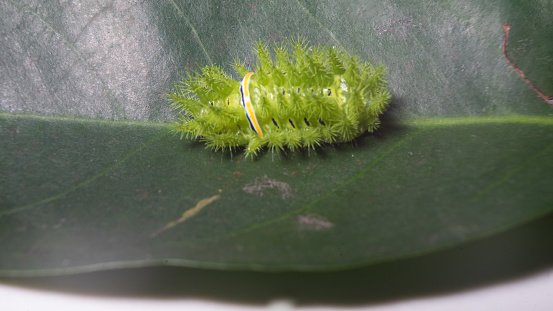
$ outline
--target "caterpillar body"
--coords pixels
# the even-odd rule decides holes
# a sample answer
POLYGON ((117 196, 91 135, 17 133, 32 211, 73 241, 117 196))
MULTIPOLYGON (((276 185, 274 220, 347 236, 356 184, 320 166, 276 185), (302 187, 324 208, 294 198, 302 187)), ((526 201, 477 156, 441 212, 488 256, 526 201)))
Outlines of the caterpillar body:
POLYGON ((202 140, 212 150, 230 150, 244 146, 246 156, 255 156, 265 147, 275 152, 303 148, 314 149, 321 145, 351 141, 366 131, 373 132, 380 124, 379 117, 386 109, 391 96, 387 89, 384 66, 360 61, 358 57, 332 47, 309 47, 305 41, 295 40, 274 47, 272 55, 268 51, 268 46, 260 42, 254 46, 259 61, 252 72, 237 60, 233 65, 237 72, 243 77, 241 82, 235 81, 218 66, 207 66, 176 85, 168 99, 179 112, 174 128, 183 137, 202 140))

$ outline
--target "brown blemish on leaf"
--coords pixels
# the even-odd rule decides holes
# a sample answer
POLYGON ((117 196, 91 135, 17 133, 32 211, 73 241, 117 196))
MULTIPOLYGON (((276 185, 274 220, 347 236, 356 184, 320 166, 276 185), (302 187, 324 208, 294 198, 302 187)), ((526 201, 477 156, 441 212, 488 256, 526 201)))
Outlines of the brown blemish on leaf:
POLYGON ((506 21, 502 24, 504 35, 502 46, 503 55, 509 64, 515 71, 532 90, 547 103, 553 106, 553 96, 548 96, 543 93, 534 86, 529 79, 525 76, 524 72, 520 69, 512 62, 508 56, 506 51, 508 42, 510 27, 506 21))
POLYGON ((330 222, 325 218, 319 215, 309 214, 311 215, 304 215, 298 216, 298 221, 299 229, 302 230, 318 231, 327 230, 334 227, 334 223, 330 222))
POLYGON ((210 204, 214 201, 220 198, 220 193, 209 198, 203 199, 198 202, 194 207, 184 212, 181 217, 177 220, 169 223, 162 228, 152 234, 150 238, 154 238, 165 231, 181 223, 194 216, 205 207, 210 204))
POLYGON ((284 182, 269 178, 265 175, 266 176, 256 178, 253 184, 248 184, 241 189, 247 193, 258 193, 260 197, 264 195, 263 190, 271 188, 277 188, 281 193, 283 199, 293 196, 291 188, 289 184, 284 182))

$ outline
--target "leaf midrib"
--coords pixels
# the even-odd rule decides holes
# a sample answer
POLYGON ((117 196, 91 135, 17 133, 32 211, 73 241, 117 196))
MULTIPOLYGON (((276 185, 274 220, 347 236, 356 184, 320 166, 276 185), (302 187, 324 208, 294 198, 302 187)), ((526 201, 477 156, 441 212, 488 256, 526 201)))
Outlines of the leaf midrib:
MULTIPOLYGON (((400 120, 389 122, 390 125, 417 126, 424 126, 441 127, 461 125, 480 124, 511 124, 515 123, 520 124, 553 125, 553 116, 510 115, 499 115, 497 116, 477 116, 455 117, 433 117, 407 118, 400 120)), ((153 128, 157 127, 161 129, 170 126, 172 122, 158 122, 142 121, 125 119, 121 120, 95 119, 79 117, 61 116, 53 116, 33 114, 0 112, 0 118, 23 118, 40 120, 45 121, 60 121, 80 123, 104 124, 108 126, 140 126, 153 128)), ((382 126, 386 126, 385 122, 382 126)))
MULTIPOLYGON (((361 177, 385 157, 396 149, 406 141, 416 136, 422 132, 435 128, 464 125, 479 124, 523 124, 546 125, 553 125, 553 117, 532 116, 518 115, 511 115, 507 116, 476 116, 445 118, 437 117, 406 120, 396 123, 400 125, 418 127, 419 129, 412 132, 389 148, 357 174, 298 209, 262 223, 256 224, 252 226, 231 234, 243 233, 292 216, 308 209, 318 202, 357 179, 361 177)), ((117 121, 98 119, 75 118, 60 116, 51 116, 24 114, 13 114, 0 112, 0 118, 24 118, 45 121, 60 121, 82 123, 104 124, 107 126, 129 126, 158 127, 160 130, 165 129, 165 131, 155 134, 142 144, 126 154, 114 164, 102 170, 97 174, 71 188, 49 197, 24 206, 17 207, 0 213, 0 217, 11 214, 37 206, 57 199, 65 196, 79 189, 85 185, 94 181, 128 160, 154 141, 169 133, 168 129, 169 123, 142 122, 129 120, 117 121)))

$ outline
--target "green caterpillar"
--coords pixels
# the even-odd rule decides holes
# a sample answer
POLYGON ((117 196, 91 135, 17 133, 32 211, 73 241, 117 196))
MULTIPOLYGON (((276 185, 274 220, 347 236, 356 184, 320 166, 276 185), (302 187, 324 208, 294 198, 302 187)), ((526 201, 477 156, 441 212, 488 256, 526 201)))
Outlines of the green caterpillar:
POLYGON ((212 150, 231 150, 245 145, 246 157, 255 156, 265 147, 275 152, 303 148, 314 149, 320 145, 351 141, 366 131, 372 132, 379 127, 379 116, 387 107, 391 96, 387 89, 385 77, 385 67, 359 61, 359 57, 332 47, 309 47, 305 41, 294 40, 273 48, 274 59, 269 53, 267 46, 260 42, 256 43, 255 50, 259 61, 253 71, 247 70, 241 62, 235 61, 233 66, 243 78, 241 82, 235 81, 218 66, 207 66, 176 85, 173 93, 169 94, 169 99, 179 112, 174 128, 183 137, 202 140, 212 150))

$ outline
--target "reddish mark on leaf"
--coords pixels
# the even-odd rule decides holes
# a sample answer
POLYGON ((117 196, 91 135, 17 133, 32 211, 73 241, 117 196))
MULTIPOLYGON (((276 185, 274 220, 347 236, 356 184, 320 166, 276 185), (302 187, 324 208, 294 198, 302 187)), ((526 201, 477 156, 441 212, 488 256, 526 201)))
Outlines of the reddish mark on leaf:
POLYGON ((543 93, 533 85, 529 79, 525 76, 524 72, 515 65, 510 59, 507 54, 507 47, 510 27, 506 21, 502 24, 504 35, 502 46, 502 51, 505 58, 509 64, 515 71, 532 90, 541 98, 547 103, 553 106, 553 96, 548 96, 543 93))
POLYGON ((239 171, 235 171, 234 173, 233 171, 233 176, 241 175, 241 172, 239 171))
POLYGON ((221 50, 227 49, 226 48, 226 44, 223 42, 219 41, 215 41, 216 45, 215 44, 216 49, 221 50))
POLYGON ((395 34, 401 34, 406 35, 411 29, 416 28, 420 26, 415 24, 413 19, 409 18, 401 19, 395 19, 392 15, 392 18, 386 21, 386 22, 375 27, 375 29, 378 35, 382 35, 384 34, 388 35, 395 34))
POLYGON ((257 5, 247 4, 253 9, 255 9, 257 5))

